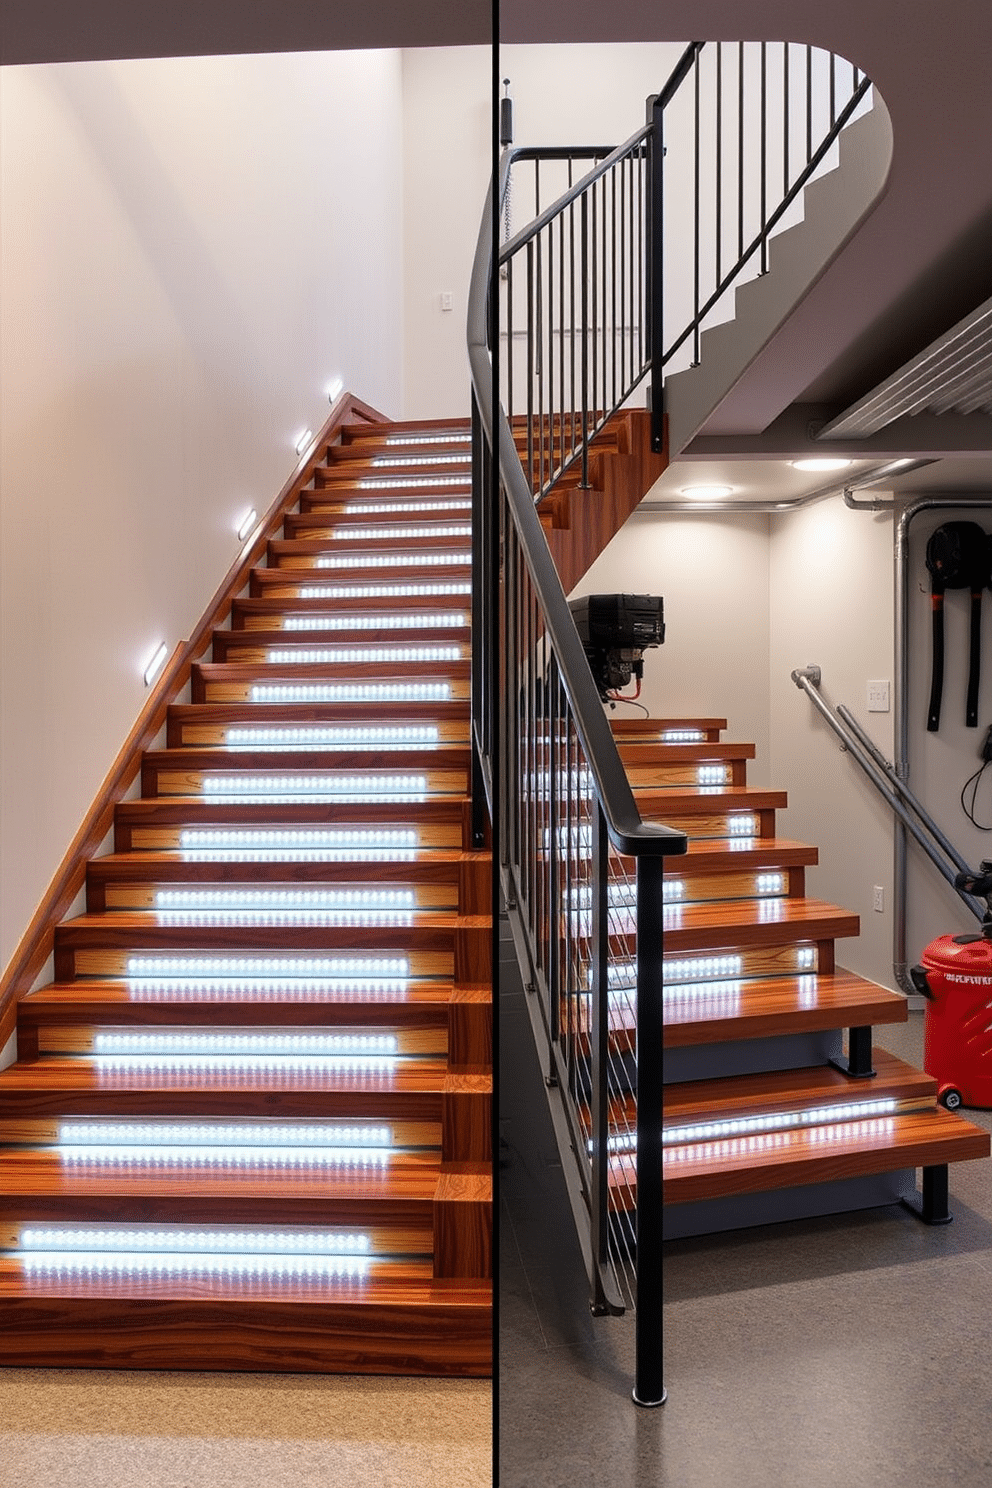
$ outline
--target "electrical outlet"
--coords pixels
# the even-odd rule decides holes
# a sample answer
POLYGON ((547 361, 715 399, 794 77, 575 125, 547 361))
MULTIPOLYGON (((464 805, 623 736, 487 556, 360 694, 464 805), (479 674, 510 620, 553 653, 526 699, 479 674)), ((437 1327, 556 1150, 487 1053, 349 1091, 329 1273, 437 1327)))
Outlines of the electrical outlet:
POLYGON ((867 707, 869 712, 888 712, 890 708, 890 684, 887 680, 869 680, 867 684, 867 707))
POLYGON ((873 911, 880 913, 884 913, 884 891, 883 886, 873 886, 873 911))
POLYGON ((444 291, 440 293, 440 307, 443 312, 449 312, 453 310, 453 296, 451 291, 444 291))

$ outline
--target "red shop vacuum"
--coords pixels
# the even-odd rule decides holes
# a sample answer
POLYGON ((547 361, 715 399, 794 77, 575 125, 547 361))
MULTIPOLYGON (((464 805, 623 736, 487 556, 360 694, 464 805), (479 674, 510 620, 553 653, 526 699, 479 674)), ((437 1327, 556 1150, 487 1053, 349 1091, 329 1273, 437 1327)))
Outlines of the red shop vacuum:
POLYGON ((927 998, 924 1034, 924 1070, 938 1082, 938 1101, 953 1111, 963 1105, 992 1109, 992 861, 982 861, 979 874, 959 873, 954 886, 985 900, 987 909, 980 934, 936 937, 924 950, 920 965, 911 968, 910 975, 915 988, 927 998))

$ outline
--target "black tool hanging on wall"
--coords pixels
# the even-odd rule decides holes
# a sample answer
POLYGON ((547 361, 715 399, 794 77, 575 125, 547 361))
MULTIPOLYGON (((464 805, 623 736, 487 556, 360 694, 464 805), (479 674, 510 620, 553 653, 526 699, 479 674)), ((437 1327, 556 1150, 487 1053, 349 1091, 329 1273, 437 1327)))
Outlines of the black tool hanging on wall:
POLYGON ((982 593, 990 579, 990 539, 979 524, 961 521, 943 524, 929 538, 926 550, 926 564, 931 576, 933 656, 931 689, 927 726, 928 731, 936 731, 939 726, 943 685, 944 641, 944 593, 946 589, 968 589, 971 595, 968 687, 965 722, 968 727, 977 727, 979 679, 982 593))

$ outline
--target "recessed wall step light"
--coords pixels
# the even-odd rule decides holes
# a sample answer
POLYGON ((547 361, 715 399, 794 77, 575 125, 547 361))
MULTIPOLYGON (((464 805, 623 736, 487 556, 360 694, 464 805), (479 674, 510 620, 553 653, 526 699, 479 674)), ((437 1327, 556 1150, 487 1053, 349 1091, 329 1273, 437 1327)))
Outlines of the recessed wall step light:
POLYGON ((340 526, 334 529, 332 535, 333 541, 378 541, 416 539, 421 538, 471 537, 472 532, 471 523, 441 525, 430 524, 395 526, 358 527, 340 526))
MULTIPOLYGON (((469 622, 467 614, 456 612, 425 613, 427 614, 324 616, 315 615, 305 616, 289 615, 282 617, 281 628, 287 631, 391 630, 409 630, 435 628, 465 628, 469 622)), ((246 632, 246 642, 250 642, 250 632, 246 632)))
POLYGON ((292 664, 299 665, 363 665, 455 662, 462 659, 462 647, 453 644, 432 646, 372 646, 325 648, 303 647, 291 649, 283 648, 271 648, 267 650, 266 661, 274 665, 292 664))
POLYGON ((407 567, 437 567, 468 566, 471 562, 471 553, 461 552, 374 554, 365 553, 343 556, 318 558, 314 566, 320 570, 337 569, 407 567))
POLYGON ((372 748, 376 751, 439 747, 439 728, 432 725, 360 727, 309 726, 289 727, 233 726, 225 730, 224 741, 227 749, 286 750, 351 750, 372 748))
POLYGON ((385 585, 301 585, 298 590, 298 596, 303 599, 338 599, 347 601, 362 598, 431 598, 444 596, 469 595, 471 591, 471 582, 453 582, 449 583, 416 583, 385 585))
POLYGON ((282 703, 293 702, 316 703, 394 702, 446 702, 452 700, 451 684, 440 682, 403 683, 399 682, 371 682, 367 683, 275 683, 253 684, 250 688, 250 701, 254 703, 282 703))
POLYGON ((700 786, 709 787, 725 785, 730 780, 731 772, 727 764, 707 764, 698 766, 697 771, 697 782, 700 786))
POLYGON ((464 497, 458 497, 434 500, 393 501, 379 502, 365 500, 346 503, 343 508, 343 515, 373 515, 464 510, 471 507, 471 497, 467 492, 464 497))

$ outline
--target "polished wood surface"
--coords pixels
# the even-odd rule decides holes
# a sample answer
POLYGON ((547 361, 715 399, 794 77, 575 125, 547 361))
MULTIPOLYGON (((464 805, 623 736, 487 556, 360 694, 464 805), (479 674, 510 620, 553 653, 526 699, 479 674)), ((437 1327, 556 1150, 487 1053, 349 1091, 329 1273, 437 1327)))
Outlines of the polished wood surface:
MULTIPOLYGON (((53 930, 55 980, 18 1002, 18 1062, 0 1073, 0 1252, 15 1242, 20 1223, 357 1224, 374 1234, 374 1256, 364 1282, 123 1281, 28 1277, 15 1260, 0 1257, 0 1362, 150 1367, 275 1368, 480 1375, 490 1367, 492 1052, 492 867, 488 854, 469 850, 468 596, 421 596, 276 599, 279 563, 311 565, 292 576, 331 589, 460 579, 464 566, 427 563, 437 548, 460 553, 467 544, 431 531, 396 542, 388 529, 421 521, 398 512, 362 548, 338 540, 326 515, 285 522, 280 540, 271 525, 253 543, 238 585, 268 598, 227 597, 232 630, 205 629, 181 676, 190 698, 163 688, 154 727, 140 736, 141 798, 115 801, 100 825, 114 824, 114 851, 86 863, 86 909, 53 930), (395 1145, 386 1162, 342 1154, 332 1165, 256 1157, 227 1163, 225 1154, 78 1160, 58 1149, 60 1122, 71 1117, 268 1122, 389 1123, 395 1145), (141 953, 403 957, 413 978, 391 989, 284 985, 233 991, 142 986, 126 979, 128 960, 141 953), (267 886, 290 894, 311 884, 412 890, 414 907, 389 923, 355 909, 343 922, 295 924, 271 910, 218 923, 211 909, 165 916, 155 902, 162 886, 267 886), (314 828, 413 831, 416 849, 381 857, 258 861, 219 854, 185 862, 181 832, 203 826, 296 833, 314 828), (379 1061, 168 1059, 153 1052, 194 1031, 391 1033, 396 1055, 379 1061), (437 749, 226 749, 225 730, 232 725, 391 724, 436 723, 437 749), (447 680, 453 698, 435 703, 257 704, 250 700, 255 683, 331 683, 343 677, 363 681, 447 680), (216 801, 216 789, 240 774, 277 777, 285 793, 305 783, 308 800, 216 801), (152 1042, 149 1057, 109 1061, 98 1052, 98 1034, 141 1029, 152 1042), (376 648, 455 643, 462 655, 451 663, 374 661, 376 648), (268 660, 273 648, 295 656, 344 644, 360 651, 356 664, 268 660), (424 777, 423 800, 377 799, 374 786, 413 773, 424 777), (371 546, 415 559, 389 575, 360 561, 371 546), (411 612, 466 617, 455 626, 383 623, 411 612), (340 620, 342 628, 283 629, 285 616, 340 620), (345 569, 316 569, 324 551, 351 559, 345 569), (350 777, 370 775, 373 789, 355 788, 350 777), (151 747, 164 720, 165 747, 151 747)), ((328 437, 316 440, 298 470, 316 483, 336 466, 338 446, 328 437)), ((369 469, 358 424, 343 434, 357 449, 345 462, 352 479, 369 469)), ((335 496, 356 497, 335 473, 335 496)))

